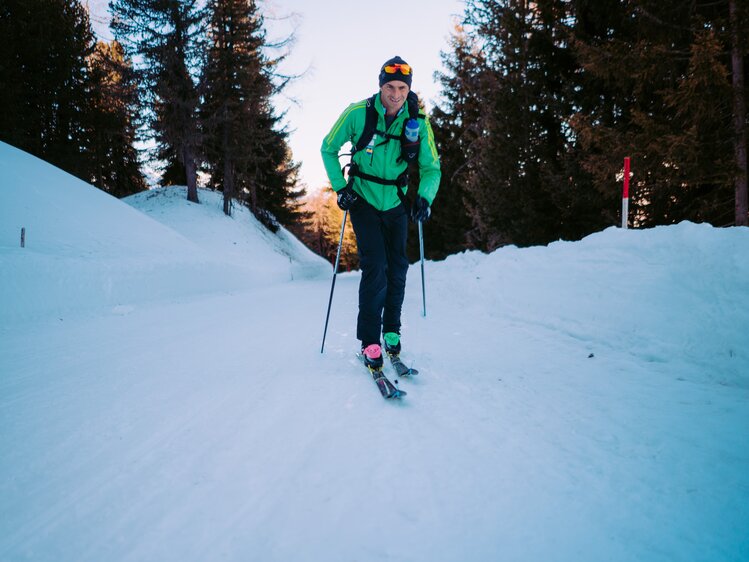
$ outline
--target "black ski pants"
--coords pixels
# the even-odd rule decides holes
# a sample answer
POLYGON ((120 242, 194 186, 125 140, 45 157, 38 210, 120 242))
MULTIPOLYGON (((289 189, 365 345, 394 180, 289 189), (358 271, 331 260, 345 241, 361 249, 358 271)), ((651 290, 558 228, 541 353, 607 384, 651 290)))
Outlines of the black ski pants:
POLYGON ((380 334, 390 332, 400 333, 402 304, 404 299, 407 272, 409 265, 406 250, 408 227, 408 213, 403 203, 388 211, 378 211, 360 197, 350 212, 352 224, 355 232, 362 275, 359 288, 359 311, 357 325, 357 337, 364 346, 380 342, 380 334))

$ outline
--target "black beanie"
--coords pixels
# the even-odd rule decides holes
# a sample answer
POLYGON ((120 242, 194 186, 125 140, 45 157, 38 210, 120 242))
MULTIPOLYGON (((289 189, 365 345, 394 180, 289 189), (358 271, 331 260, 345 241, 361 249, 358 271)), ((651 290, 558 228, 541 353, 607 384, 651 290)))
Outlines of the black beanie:
POLYGON ((385 67, 391 65, 408 65, 401 57, 395 56, 384 63, 381 68, 379 76, 379 83, 380 87, 386 83, 395 80, 401 81, 407 84, 411 89, 413 71, 412 69, 406 74, 403 73, 399 67, 394 73, 385 73, 385 67))

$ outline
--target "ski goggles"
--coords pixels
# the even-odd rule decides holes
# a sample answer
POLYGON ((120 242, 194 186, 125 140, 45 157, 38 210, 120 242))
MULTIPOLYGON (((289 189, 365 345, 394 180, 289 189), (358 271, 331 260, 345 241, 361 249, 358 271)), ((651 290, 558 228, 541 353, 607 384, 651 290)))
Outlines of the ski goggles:
POLYGON ((406 76, 411 74, 411 69, 410 65, 406 64, 397 63, 395 64, 391 64, 383 67, 383 71, 387 74, 392 74, 399 73, 406 76))

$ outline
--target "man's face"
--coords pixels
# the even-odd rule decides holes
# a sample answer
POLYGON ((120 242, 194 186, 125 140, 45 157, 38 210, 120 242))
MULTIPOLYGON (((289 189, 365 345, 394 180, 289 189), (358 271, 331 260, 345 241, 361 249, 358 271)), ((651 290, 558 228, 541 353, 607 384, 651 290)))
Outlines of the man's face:
POLYGON ((405 82, 397 80, 386 82, 380 89, 382 103, 386 110, 387 114, 391 115, 397 113, 401 108, 405 102, 409 91, 409 87, 405 82))

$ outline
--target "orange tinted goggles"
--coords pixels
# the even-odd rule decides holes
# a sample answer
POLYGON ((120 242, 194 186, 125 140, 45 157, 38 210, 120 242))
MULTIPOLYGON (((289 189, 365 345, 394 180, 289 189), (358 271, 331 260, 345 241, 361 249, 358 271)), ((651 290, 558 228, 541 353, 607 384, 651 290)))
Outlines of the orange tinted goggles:
POLYGON ((394 74, 399 71, 402 75, 411 75, 411 69, 410 65, 406 64, 402 64, 396 63, 398 64, 387 65, 383 67, 384 72, 388 74, 394 74))

